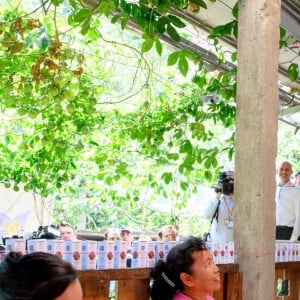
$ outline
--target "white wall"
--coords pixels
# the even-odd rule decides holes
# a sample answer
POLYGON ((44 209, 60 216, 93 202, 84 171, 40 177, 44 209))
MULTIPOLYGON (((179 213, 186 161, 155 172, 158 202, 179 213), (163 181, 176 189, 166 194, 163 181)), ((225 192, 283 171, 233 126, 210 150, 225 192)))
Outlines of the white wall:
POLYGON ((39 225, 47 225, 51 224, 51 199, 45 199, 38 195, 35 195, 31 192, 25 192, 21 187, 19 192, 15 192, 12 188, 7 189, 2 185, 0 185, 0 237, 20 234, 22 231, 27 232, 36 231, 39 225))

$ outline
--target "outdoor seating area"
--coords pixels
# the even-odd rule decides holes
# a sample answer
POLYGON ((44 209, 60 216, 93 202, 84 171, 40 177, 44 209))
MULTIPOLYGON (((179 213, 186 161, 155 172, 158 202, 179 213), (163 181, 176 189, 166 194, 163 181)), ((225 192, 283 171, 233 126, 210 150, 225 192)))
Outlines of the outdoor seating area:
POLYGON ((300 130, 300 0, 261 1, 215 0, 171 0, 163 1, 123 0, 71 0, 13 1, 0 1, 1 128, 0 229, 0 300, 22 299, 97 300, 300 300, 300 161, 299 156, 300 130))
MULTIPOLYGON (((116 280, 115 296, 114 300, 149 300, 150 268, 142 268, 138 269, 131 269, 95 270, 79 271, 79 276, 84 292, 84 300, 105 300, 109 299, 109 291, 110 281, 116 280)), ((236 264, 230 264, 226 265, 219 265, 221 276, 221 289, 214 294, 215 300, 231 300, 242 299, 242 273, 239 272, 239 266, 236 264)))
MULTIPOLYGON (((109 289, 110 281, 115 280, 116 284, 115 294, 113 299, 118 300, 149 300, 150 268, 142 268, 140 269, 102 270, 79 271, 79 276, 84 292, 84 300, 105 300, 109 299, 109 289)), ((298 300, 300 296, 300 262, 279 262, 275 264, 275 273, 274 300, 282 299, 283 300, 298 300), (288 296, 277 297, 277 285, 278 279, 289 280, 289 291, 288 296)), ((239 264, 229 264, 227 265, 219 265, 221 276, 221 289, 213 295, 216 300, 242 300, 243 274, 239 270, 239 264)))

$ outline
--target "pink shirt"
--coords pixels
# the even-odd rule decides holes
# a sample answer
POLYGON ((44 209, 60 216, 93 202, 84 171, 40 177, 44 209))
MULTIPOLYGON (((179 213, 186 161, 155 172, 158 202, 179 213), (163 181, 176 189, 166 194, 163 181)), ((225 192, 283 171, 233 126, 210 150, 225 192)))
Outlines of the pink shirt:
MULTIPOLYGON (((180 292, 178 292, 173 298, 173 300, 190 300, 192 299, 182 293, 180 292)), ((215 300, 214 298, 208 295, 206 299, 209 300, 215 300)))

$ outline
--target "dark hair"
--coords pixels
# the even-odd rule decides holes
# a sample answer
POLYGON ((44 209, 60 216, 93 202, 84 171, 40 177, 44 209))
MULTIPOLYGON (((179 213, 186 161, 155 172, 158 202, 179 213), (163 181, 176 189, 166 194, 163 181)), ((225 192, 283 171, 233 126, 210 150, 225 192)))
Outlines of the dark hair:
POLYGON ((160 300, 162 299, 167 300, 172 299, 175 294, 177 290, 183 290, 183 284, 180 278, 180 274, 183 272, 191 274, 191 269, 190 269, 194 262, 192 255, 194 251, 198 251, 207 250, 207 246, 204 240, 196 237, 190 237, 172 248, 169 253, 165 263, 163 260, 159 260, 152 271, 150 275, 153 280, 153 283, 150 289, 150 295, 152 300, 160 300))
POLYGON ((0 300, 53 300, 62 294, 72 281, 73 282, 77 277, 77 274, 74 268, 67 262, 49 253, 36 252, 24 255, 18 252, 9 252, 0 265, 0 300))

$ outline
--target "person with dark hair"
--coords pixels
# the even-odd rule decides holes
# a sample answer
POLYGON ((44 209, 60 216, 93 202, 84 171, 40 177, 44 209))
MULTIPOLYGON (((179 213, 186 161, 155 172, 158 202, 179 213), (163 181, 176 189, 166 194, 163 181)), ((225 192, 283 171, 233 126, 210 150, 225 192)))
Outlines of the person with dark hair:
POLYGON ((209 294, 220 289, 220 276, 219 269, 215 264, 204 240, 196 237, 190 237, 172 248, 169 253, 165 263, 163 260, 159 260, 152 271, 150 276, 153 280, 153 283, 150 289, 150 295, 152 300, 208 300, 214 300, 209 294))
POLYGON ((36 252, 24 255, 18 252, 9 252, 4 258, 0 265, 0 300, 83 300, 83 292, 75 270, 69 263, 51 254, 42 252, 36 252))

